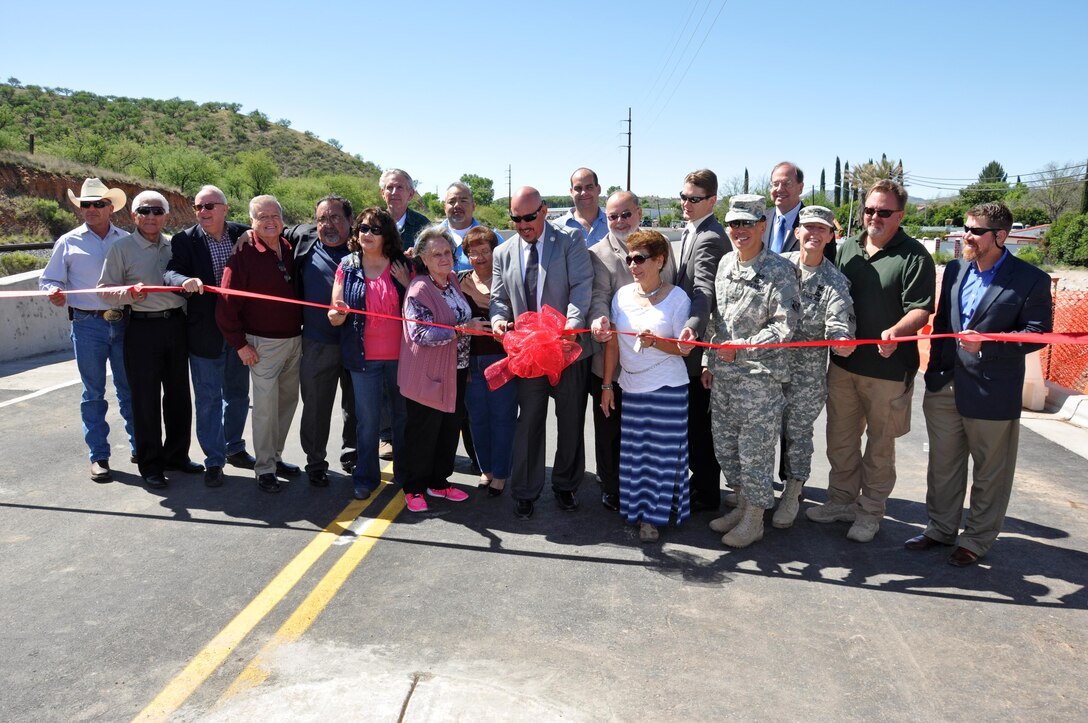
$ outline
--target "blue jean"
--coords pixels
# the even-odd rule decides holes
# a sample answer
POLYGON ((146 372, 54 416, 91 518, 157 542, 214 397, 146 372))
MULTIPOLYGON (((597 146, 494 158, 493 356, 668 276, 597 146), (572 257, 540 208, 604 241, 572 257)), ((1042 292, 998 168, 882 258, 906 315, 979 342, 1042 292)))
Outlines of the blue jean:
POLYGON ((190 367, 195 397, 197 439, 205 456, 205 467, 224 466, 226 456, 246 451, 246 443, 242 436, 249 409, 249 370, 243 365, 234 348, 225 345, 224 351, 217 357, 209 359, 190 354, 190 367))
POLYGON ((353 482, 356 491, 375 490, 381 482, 378 449, 379 429, 381 425, 381 406, 384 389, 391 401, 392 411, 392 440, 394 455, 394 479, 399 480, 398 470, 403 470, 402 455, 406 453, 404 442, 406 407, 397 382, 398 360, 384 361, 366 361, 364 371, 351 371, 355 397, 355 410, 357 422, 357 462, 353 472, 353 482))
POLYGON ((505 355, 491 355, 471 356, 469 362, 469 378, 465 399, 478 464, 482 472, 491 474, 495 479, 508 479, 511 471, 513 442, 517 416, 517 385, 511 381, 494 391, 489 390, 484 373, 486 368, 505 355))
POLYGON ((125 320, 109 322, 99 317, 73 310, 71 333, 77 366, 83 386, 81 405, 82 426, 91 461, 108 460, 110 456, 110 446, 108 440, 109 426, 105 419, 108 407, 105 397, 107 360, 112 371, 116 394, 128 437, 130 452, 135 454, 135 446, 131 395, 124 364, 125 320))

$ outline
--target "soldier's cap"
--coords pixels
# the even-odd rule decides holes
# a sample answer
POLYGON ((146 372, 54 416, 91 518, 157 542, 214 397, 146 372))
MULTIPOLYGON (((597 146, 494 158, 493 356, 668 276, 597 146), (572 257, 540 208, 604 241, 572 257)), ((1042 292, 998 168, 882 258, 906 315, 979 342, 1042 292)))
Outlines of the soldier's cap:
POLYGON ((729 209, 725 218, 726 223, 737 220, 758 221, 765 219, 766 200, 764 196, 752 194, 739 194, 731 197, 729 201, 729 209))
POLYGON ((825 225, 833 229, 835 228, 835 217, 833 212, 828 208, 821 206, 805 206, 800 210, 799 217, 799 224, 802 225, 809 223, 817 223, 825 225))

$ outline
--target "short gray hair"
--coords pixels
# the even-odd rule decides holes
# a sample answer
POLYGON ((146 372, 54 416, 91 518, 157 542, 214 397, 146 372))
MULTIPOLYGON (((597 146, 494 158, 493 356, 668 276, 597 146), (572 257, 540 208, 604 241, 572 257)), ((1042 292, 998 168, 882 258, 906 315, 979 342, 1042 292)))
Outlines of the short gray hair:
POLYGON ((421 258, 424 252, 428 251, 431 242, 436 239, 441 238, 445 240, 449 245, 451 251, 456 256, 456 243, 452 235, 446 227, 441 225, 432 225, 422 230, 418 235, 414 247, 414 254, 416 258, 421 258))
POLYGON ((458 180, 447 185, 446 194, 448 197, 448 191, 452 188, 456 188, 467 194, 471 200, 473 197, 473 193, 471 187, 467 184, 458 180))
POLYGON ((379 186, 383 189, 390 177, 396 175, 400 175, 407 181, 408 185, 411 189, 414 189, 414 182, 409 174, 404 170, 396 168, 391 168, 384 171, 381 175, 379 181, 379 186))
POLYGON ((279 211, 281 218, 283 214, 282 207, 275 196, 266 194, 257 196, 251 199, 248 207, 250 219, 256 219, 256 209, 263 205, 270 204, 275 204, 279 211))
POLYGON ((212 192, 219 196, 222 204, 227 204, 227 198, 224 192, 216 186, 209 184, 201 187, 194 196, 194 198, 205 192, 212 192))
POLYGON ((148 201, 159 201, 166 213, 170 213, 170 208, 169 203, 163 194, 153 190, 144 190, 135 196, 132 201, 131 207, 133 212, 148 201))

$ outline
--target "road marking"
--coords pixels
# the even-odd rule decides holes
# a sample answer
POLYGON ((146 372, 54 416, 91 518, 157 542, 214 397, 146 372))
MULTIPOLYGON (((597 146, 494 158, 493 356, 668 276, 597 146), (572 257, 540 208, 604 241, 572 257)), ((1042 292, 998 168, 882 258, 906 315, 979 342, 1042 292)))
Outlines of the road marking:
POLYGON ((271 672, 266 663, 273 651, 285 644, 299 640, 337 593, 344 583, 404 508, 405 502, 403 492, 398 492, 377 518, 368 521, 357 533, 357 538, 299 606, 238 676, 215 705, 221 705, 238 694, 258 686, 267 679, 271 672))
POLYGON ((57 390, 76 385, 81 384, 81 380, 77 380, 66 382, 49 387, 0 403, 0 408, 2 408, 32 399, 49 393, 57 390))
POLYGON ((223 662, 235 648, 293 588, 332 544, 376 498, 376 493, 364 501, 354 500, 292 560, 276 576, 233 620, 224 627, 154 699, 133 719, 139 721, 164 721, 184 703, 223 662))

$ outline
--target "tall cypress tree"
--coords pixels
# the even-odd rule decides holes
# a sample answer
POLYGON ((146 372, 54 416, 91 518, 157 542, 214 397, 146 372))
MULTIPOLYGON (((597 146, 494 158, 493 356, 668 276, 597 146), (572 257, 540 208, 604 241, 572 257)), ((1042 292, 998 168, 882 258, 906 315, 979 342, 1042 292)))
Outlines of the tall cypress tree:
POLYGON ((820 195, 826 195, 825 169, 821 169, 820 184, 820 195))
POLYGON ((849 161, 847 161, 844 166, 843 180, 843 194, 840 205, 848 205, 850 201, 851 186, 849 161))
POLYGON ((748 195, 749 191, 749 173, 746 167, 744 171, 743 188, 743 193, 748 195))
POLYGON ((1081 214, 1088 214, 1088 163, 1086 165, 1084 181, 1082 189, 1081 206, 1080 210, 1081 214))
POLYGON ((837 155, 835 165, 834 190, 834 205, 837 207, 841 205, 842 177, 840 159, 837 155))

